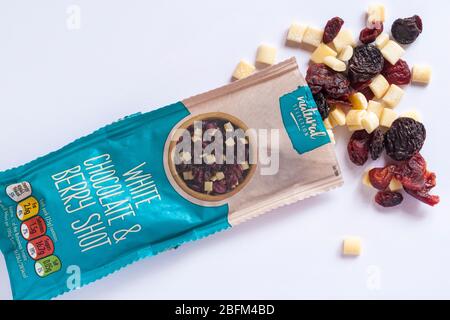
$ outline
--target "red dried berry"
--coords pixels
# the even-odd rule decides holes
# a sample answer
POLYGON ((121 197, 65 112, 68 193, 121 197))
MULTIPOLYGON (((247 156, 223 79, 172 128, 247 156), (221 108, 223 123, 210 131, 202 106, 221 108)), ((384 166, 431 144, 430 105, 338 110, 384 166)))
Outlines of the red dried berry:
POLYGON ((431 206, 433 206, 437 205, 440 201, 440 197, 436 195, 431 195, 425 190, 418 191, 410 190, 405 188, 405 191, 410 195, 422 202, 431 206))
POLYGON ((338 100, 347 101, 349 97, 353 92, 349 81, 344 74, 336 72, 332 70, 323 64, 311 64, 307 71, 306 80, 312 91, 314 95, 322 92, 326 98, 330 98, 338 100))
POLYGON ((331 42, 335 39, 342 27, 344 23, 344 20, 338 17, 335 17, 330 20, 327 23, 324 30, 323 39, 323 43, 327 44, 331 42))
POLYGON ((379 192, 378 192, 375 198, 376 203, 383 207, 394 207, 402 203, 403 199, 403 197, 401 193, 388 191, 381 191, 379 192))
POLYGON ((408 85, 411 81, 412 75, 409 67, 406 61, 400 59, 394 66, 387 61, 386 60, 384 66, 382 74, 390 84, 403 85, 408 85))
POLYGON ((361 130, 353 133, 348 144, 347 149, 349 156, 350 160, 355 164, 359 166, 363 166, 367 162, 369 155, 369 146, 371 137, 365 130, 361 130))
POLYGON ((394 176, 394 174, 396 167, 395 165, 391 165, 384 168, 375 168, 369 171, 369 178, 372 185, 375 188, 382 191, 387 189, 391 181, 394 176))
POLYGON ((410 160, 406 161, 401 164, 397 166, 395 174, 397 180, 399 180, 406 189, 413 190, 421 190, 425 187, 425 183, 426 169, 427 165, 425 159, 419 154, 421 153, 416 153, 410 160))
POLYGON ((371 80, 368 81, 356 83, 352 83, 351 85, 354 90, 361 93, 365 96, 368 101, 372 100, 375 96, 373 92, 370 88, 369 86, 371 82, 371 80))
POLYGON ((383 32, 384 28, 383 23, 381 22, 377 22, 372 25, 372 26, 364 28, 361 32, 359 38, 362 43, 367 44, 374 42, 377 37, 383 32))

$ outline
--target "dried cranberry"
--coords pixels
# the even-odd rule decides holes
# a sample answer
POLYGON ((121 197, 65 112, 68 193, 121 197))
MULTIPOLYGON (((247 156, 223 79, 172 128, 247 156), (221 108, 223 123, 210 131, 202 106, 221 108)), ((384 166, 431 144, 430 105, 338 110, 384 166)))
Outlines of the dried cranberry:
POLYGON ((384 28, 383 23, 381 22, 377 22, 372 25, 372 26, 364 28, 361 32, 359 38, 362 43, 367 44, 374 42, 377 37, 383 32, 384 28))
POLYGON ((396 41, 402 44, 410 44, 414 42, 423 31, 423 25, 422 20, 419 16, 415 15, 415 16, 408 18, 402 19, 398 19, 393 23, 391 31, 393 36, 396 41))
POLYGON ((425 186, 425 180, 426 170, 427 165, 425 159, 419 154, 421 153, 416 153, 412 158, 404 162, 397 166, 395 174, 396 175, 396 179, 400 181, 405 188, 412 190, 422 190, 425 186))
POLYGON ((406 61, 400 59, 394 66, 387 61, 386 60, 384 66, 382 74, 387 80, 391 84, 402 85, 406 85, 410 83, 412 77, 410 69, 406 61))
POLYGON ((403 199, 403 197, 401 193, 389 191, 382 191, 378 192, 375 198, 376 203, 383 207, 393 207, 397 206, 402 203, 403 199))
POLYGON ((353 163, 359 166, 363 165, 367 162, 369 155, 369 145, 371 137, 365 130, 361 130, 353 133, 348 144, 347 148, 350 159, 353 163))
POLYGON ((391 181, 394 176, 395 168, 397 168, 393 165, 382 168, 375 168, 369 171, 369 178, 372 185, 375 188, 382 191, 387 189, 391 181))
POLYGON ((349 78, 352 83, 366 82, 372 79, 376 76, 382 71, 384 64, 384 59, 380 50, 376 46, 372 45, 361 45, 356 47, 353 55, 349 62, 348 70, 349 78))
POLYGON ((405 188, 405 191, 410 195, 422 202, 431 206, 433 206, 437 205, 440 201, 440 197, 436 195, 430 195, 426 190, 416 191, 405 188))
POLYGON ((342 27, 345 21, 338 17, 335 17, 330 20, 327 23, 324 30, 323 39, 324 44, 328 44, 334 40, 338 34, 342 27))
POLYGON ((306 80, 311 89, 314 95, 322 91, 326 98, 329 98, 346 101, 353 92, 350 86, 350 83, 346 76, 333 70, 332 70, 323 64, 311 64, 307 71, 306 80))
POLYGON ((391 127, 387 132, 385 136, 385 148, 388 155, 393 159, 399 161, 409 160, 414 154, 420 151, 426 138, 426 130, 422 123, 410 118, 400 118, 393 122, 391 127))
POLYGON ((384 149, 384 133, 382 129, 378 128, 372 133, 372 137, 370 142, 369 149, 372 160, 377 160, 381 155, 384 149))
POLYGON ((320 92, 314 95, 314 99, 316 103, 318 110, 323 120, 324 120, 329 117, 330 108, 326 99, 324 95, 320 92))

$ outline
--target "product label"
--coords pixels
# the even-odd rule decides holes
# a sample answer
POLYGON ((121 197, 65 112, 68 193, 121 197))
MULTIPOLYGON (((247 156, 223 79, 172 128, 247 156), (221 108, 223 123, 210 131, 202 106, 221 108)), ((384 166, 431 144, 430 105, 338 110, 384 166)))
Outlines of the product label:
POLYGON ((303 86, 292 92, 281 97, 280 100, 280 108, 284 125, 293 145, 294 149, 300 154, 301 154, 311 151, 324 145, 330 143, 330 140, 311 92, 308 86, 303 86))

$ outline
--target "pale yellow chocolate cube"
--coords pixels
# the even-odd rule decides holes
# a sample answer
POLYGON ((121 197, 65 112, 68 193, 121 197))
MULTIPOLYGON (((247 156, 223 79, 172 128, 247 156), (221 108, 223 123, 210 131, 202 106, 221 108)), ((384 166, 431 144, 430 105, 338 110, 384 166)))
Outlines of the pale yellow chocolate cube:
POLYGON ((371 170, 366 171, 363 175, 362 180, 363 185, 367 186, 368 187, 373 188, 373 186, 370 180, 369 175, 369 171, 371 170))
POLYGON ((341 61, 335 57, 331 56, 327 56, 326 58, 325 56, 323 63, 333 70, 339 72, 343 72, 347 69, 347 65, 342 61, 341 61))
POLYGON ((384 76, 380 74, 373 79, 369 86, 371 90, 374 94, 377 99, 381 98, 385 95, 389 88, 389 83, 384 76))
POLYGON ((327 128, 327 132, 329 137, 332 144, 336 144, 335 136, 332 130, 328 129, 327 128))
POLYGON ((267 65, 272 65, 276 63, 276 59, 277 49, 274 47, 267 45, 260 45, 258 48, 257 53, 256 62, 260 64, 267 65))
POLYGON ((368 23, 369 25, 374 23, 375 22, 385 22, 385 6, 382 4, 370 4, 368 8, 367 15, 368 13, 368 23))
POLYGON ((352 58, 354 51, 353 47, 350 45, 348 45, 344 47, 339 54, 338 59, 344 62, 346 62, 350 60, 352 58))
POLYGON ((372 112, 368 111, 370 112, 367 112, 363 119, 361 120, 361 124, 366 131, 366 132, 370 134, 378 128, 380 124, 379 125, 379 120, 376 114, 372 112))
POLYGON ((346 125, 349 126, 361 126, 361 122, 362 120, 365 116, 367 112, 366 110, 358 110, 354 109, 356 110, 351 110, 347 113, 346 118, 346 125))
POLYGON ((225 178, 225 176, 223 172, 217 172, 216 175, 215 174, 217 180, 219 181, 225 178))
POLYGON ((398 114, 393 110, 389 108, 384 108, 380 120, 380 125, 387 128, 390 128, 393 122, 398 118, 398 114))
POLYGON ((344 126, 346 123, 346 116, 345 112, 341 109, 339 108, 335 108, 334 110, 330 112, 330 118, 334 120, 335 123, 339 126, 344 126))
POLYGON ((395 65, 402 56, 404 55, 405 51, 399 44, 392 40, 389 40, 384 46, 381 50, 383 57, 393 65, 395 65))
POLYGON ((395 178, 392 178, 392 179, 389 185, 389 190, 395 192, 399 191, 403 189, 403 186, 401 182, 395 178))
POLYGON ((432 71, 430 66, 422 65, 414 65, 412 69, 412 82, 415 83, 427 84, 431 81, 431 77, 432 71))
POLYGON ((357 46, 356 45, 356 42, 354 38, 353 34, 350 30, 346 29, 342 29, 333 41, 333 43, 337 51, 340 52, 347 46, 349 45, 353 47, 357 46))
POLYGON ((343 254, 346 256, 359 256, 361 253, 361 239, 358 237, 348 237, 344 239, 343 244, 343 254))
POLYGON ((391 108, 395 108, 400 102, 404 95, 404 93, 403 89, 398 86, 394 84, 392 84, 382 99, 382 100, 387 106, 391 108))
POLYGON ((363 93, 358 92, 354 94, 352 94, 349 98, 350 102, 352 103, 352 107, 355 109, 358 109, 362 110, 367 109, 368 103, 368 102, 363 93))
POLYGON ((368 106, 367 111, 369 111, 375 113, 380 120, 384 107, 383 104, 379 102, 372 100, 371 99, 368 103, 368 106))
POLYGON ((375 45, 381 50, 389 41, 390 39, 389 34, 385 33, 382 33, 377 37, 375 41, 375 45))
POLYGON ((288 32, 287 39, 288 43, 295 44, 301 44, 303 40, 303 37, 307 28, 307 26, 303 24, 293 23, 290 27, 288 32))
POLYGON ((233 73, 233 78, 239 80, 247 77, 251 75, 255 70, 255 66, 243 60, 241 60, 236 67, 233 73))
POLYGON ((318 28, 309 26, 306 30, 303 37, 303 43, 305 43, 315 47, 318 47, 322 41, 323 35, 323 30, 318 28))
POLYGON ((204 190, 205 192, 209 192, 213 191, 213 182, 211 181, 206 181, 204 184, 204 190))
POLYGON ((183 172, 183 179, 187 181, 188 180, 193 180, 194 178, 192 171, 186 171, 188 172, 183 172))
POLYGON ((310 58, 314 63, 323 63, 325 58, 329 56, 336 57, 337 53, 332 49, 330 47, 323 43, 321 43, 315 50, 312 54, 310 58))
POLYGON ((334 128, 333 127, 331 123, 329 118, 327 118, 324 120, 323 121, 325 128, 330 130, 334 128))

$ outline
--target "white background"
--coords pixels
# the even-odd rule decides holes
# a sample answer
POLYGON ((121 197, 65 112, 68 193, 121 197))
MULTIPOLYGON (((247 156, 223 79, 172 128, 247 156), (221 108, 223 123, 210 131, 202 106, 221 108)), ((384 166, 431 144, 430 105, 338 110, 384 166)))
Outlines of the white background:
MULTIPOLYGON (((59 148, 79 137, 128 114, 156 108, 228 83, 235 64, 243 57, 253 62, 257 46, 265 42, 279 47, 279 61, 295 55, 304 73, 310 52, 284 47, 286 30, 293 20, 321 26, 331 17, 338 15, 358 34, 364 23, 364 13, 369 1, 236 0, 218 1, 114 1, 108 0, 62 1, 0 0, 0 170, 19 165, 59 148), (81 8, 81 29, 73 30, 67 27, 67 8, 74 4, 81 8)), ((399 110, 420 109, 429 133, 423 152, 431 169, 438 173, 438 186, 434 191, 442 196, 442 203, 433 209, 408 197, 401 207, 389 210, 378 209, 373 203, 374 192, 361 187, 360 177, 363 170, 349 163, 345 150, 348 134, 345 129, 338 130, 337 152, 346 182, 344 188, 278 210, 228 231, 140 262, 80 290, 64 295, 65 299, 228 299, 253 298, 257 299, 326 298, 450 298, 450 241, 448 121, 449 101, 449 46, 447 41, 450 30, 450 1, 385 1, 388 12, 388 30, 394 18, 420 14, 424 21, 424 34, 407 50, 406 59, 409 63, 431 63, 434 70, 432 85, 426 87, 410 86, 399 110), (345 235, 362 236, 364 253, 358 258, 343 258, 340 254, 342 240, 345 235)), ((5 262, 0 257, 0 299, 11 299, 10 289, 5 262)))

